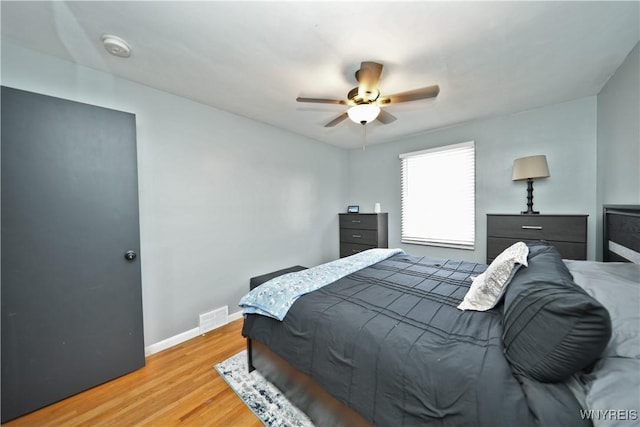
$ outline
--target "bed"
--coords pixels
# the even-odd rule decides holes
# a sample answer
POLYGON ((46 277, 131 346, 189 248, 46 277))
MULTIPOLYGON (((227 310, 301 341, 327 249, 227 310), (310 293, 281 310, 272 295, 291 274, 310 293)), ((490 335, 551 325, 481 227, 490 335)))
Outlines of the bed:
POLYGON ((638 421, 640 378, 640 342, 638 335, 640 292, 640 266, 632 262, 640 249, 637 236, 640 225, 639 206, 606 206, 604 212, 605 248, 614 248, 617 262, 608 263, 562 260, 555 249, 543 241, 526 243, 527 253, 523 265, 514 262, 494 307, 484 311, 460 310, 477 278, 495 271, 491 265, 394 253, 361 267, 347 260, 343 275, 336 279, 324 266, 279 277, 251 292, 271 298, 282 289, 304 287, 318 276, 325 279, 316 289, 304 289, 286 311, 263 312, 259 303, 256 310, 247 309, 245 297, 242 302, 245 318, 243 333, 250 344, 250 363, 320 426, 503 425, 632 425, 638 421))

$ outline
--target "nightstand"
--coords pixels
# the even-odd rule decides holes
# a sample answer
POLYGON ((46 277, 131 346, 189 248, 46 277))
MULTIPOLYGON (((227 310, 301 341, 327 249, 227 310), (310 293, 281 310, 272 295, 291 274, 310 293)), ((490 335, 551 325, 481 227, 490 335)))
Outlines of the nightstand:
POLYGON ((487 263, 489 263, 505 249, 518 241, 543 240, 556 247, 563 259, 586 260, 587 252, 587 221, 588 215, 563 215, 487 214, 487 263))

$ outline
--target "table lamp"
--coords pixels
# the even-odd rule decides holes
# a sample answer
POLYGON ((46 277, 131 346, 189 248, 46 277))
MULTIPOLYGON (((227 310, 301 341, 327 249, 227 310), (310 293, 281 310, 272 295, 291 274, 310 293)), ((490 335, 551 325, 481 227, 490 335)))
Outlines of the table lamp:
POLYGON ((547 161, 545 155, 535 155, 526 157, 520 158, 514 160, 512 177, 512 181, 527 180, 527 210, 520 213, 522 214, 539 214, 539 212, 533 210, 533 179, 545 178, 550 176, 547 161))

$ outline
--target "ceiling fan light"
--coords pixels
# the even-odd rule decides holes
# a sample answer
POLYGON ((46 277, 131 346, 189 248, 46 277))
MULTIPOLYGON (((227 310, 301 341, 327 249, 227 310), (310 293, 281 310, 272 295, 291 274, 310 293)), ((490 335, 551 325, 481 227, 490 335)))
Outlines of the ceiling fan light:
POLYGON ((363 125, 376 119, 380 112, 380 107, 376 105, 372 104, 361 104, 350 108, 348 111, 348 115, 351 120, 356 123, 363 124, 363 125))

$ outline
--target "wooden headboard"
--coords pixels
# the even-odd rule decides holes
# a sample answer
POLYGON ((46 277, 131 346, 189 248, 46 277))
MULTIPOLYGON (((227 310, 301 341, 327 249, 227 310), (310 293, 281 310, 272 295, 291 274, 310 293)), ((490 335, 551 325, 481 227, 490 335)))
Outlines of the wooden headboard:
POLYGON ((603 260, 606 262, 632 262, 640 265, 640 205, 603 205, 603 260))

